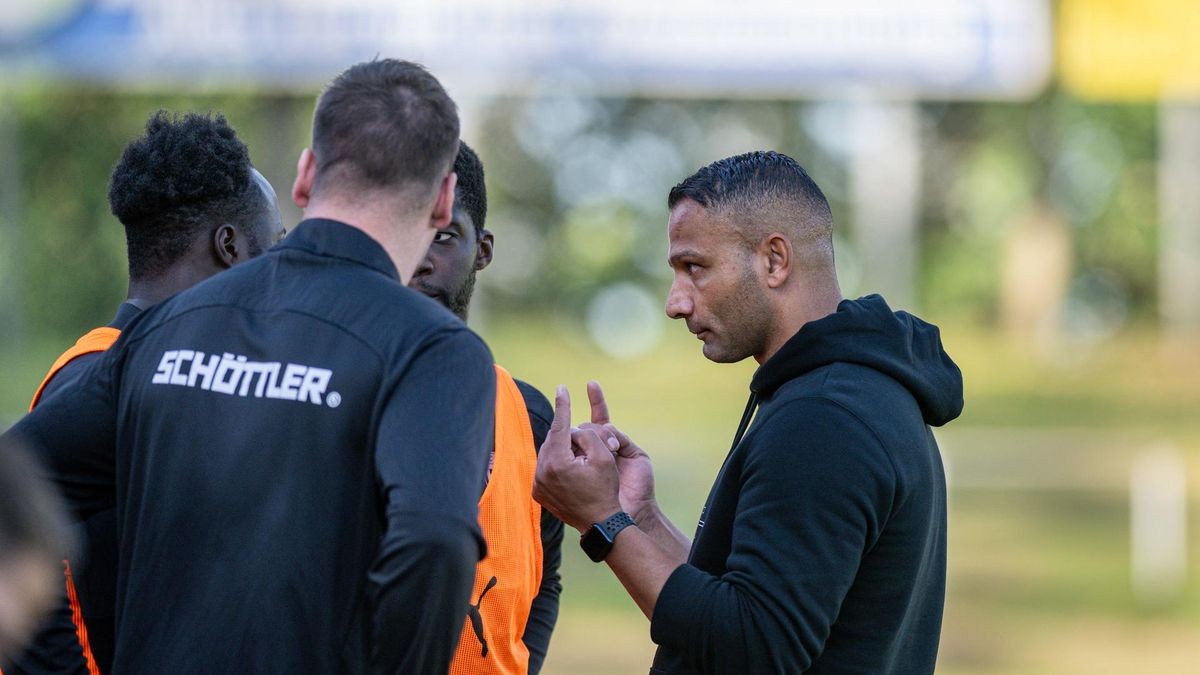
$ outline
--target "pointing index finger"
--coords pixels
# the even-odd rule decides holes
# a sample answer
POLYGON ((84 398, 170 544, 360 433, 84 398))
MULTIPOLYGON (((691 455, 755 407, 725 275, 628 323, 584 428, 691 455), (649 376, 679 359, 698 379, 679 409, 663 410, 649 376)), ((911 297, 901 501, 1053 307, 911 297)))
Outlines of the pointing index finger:
POLYGON ((542 452, 549 451, 558 454, 573 454, 571 450, 571 408, 569 392, 565 385, 559 385, 556 389, 554 415, 548 432, 542 446, 542 452))

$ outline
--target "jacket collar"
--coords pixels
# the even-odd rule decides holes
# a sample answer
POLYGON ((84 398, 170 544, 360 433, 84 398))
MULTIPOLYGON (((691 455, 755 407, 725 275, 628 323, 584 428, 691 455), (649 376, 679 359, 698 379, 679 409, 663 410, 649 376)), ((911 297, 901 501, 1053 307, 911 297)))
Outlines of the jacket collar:
POLYGON ((381 245, 360 229, 339 221, 328 219, 315 218, 302 221, 296 227, 276 248, 281 249, 298 249, 320 256, 338 259, 357 264, 376 270, 399 282, 400 278, 396 267, 381 245))
POLYGON ((119 307, 113 319, 108 325, 108 327, 115 328, 119 330, 123 330, 128 326, 130 322, 140 314, 142 310, 135 305, 128 302, 123 302, 119 307))

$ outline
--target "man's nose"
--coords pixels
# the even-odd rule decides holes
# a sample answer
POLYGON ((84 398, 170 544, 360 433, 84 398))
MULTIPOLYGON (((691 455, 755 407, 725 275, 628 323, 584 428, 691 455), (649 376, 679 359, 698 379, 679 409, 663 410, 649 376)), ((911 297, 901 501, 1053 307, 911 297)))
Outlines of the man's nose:
POLYGON ((694 308, 693 303, 689 295, 679 288, 679 284, 673 283, 668 293, 665 309, 667 316, 673 319, 678 319, 685 318, 691 314, 694 308))
POLYGON ((432 260, 427 255, 421 262, 413 273, 413 278, 430 275, 433 271, 433 267, 432 260))

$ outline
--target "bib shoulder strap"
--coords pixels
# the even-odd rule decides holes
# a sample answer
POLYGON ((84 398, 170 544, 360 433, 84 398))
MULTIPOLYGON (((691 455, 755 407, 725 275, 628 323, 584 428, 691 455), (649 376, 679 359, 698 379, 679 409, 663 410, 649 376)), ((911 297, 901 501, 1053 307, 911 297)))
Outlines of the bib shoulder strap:
POLYGON ((51 379, 64 367, 76 358, 87 354, 105 351, 111 347, 119 337, 121 332, 119 329, 108 327, 96 328, 82 336, 55 361, 37 389, 31 401, 29 408, 31 412, 40 399, 44 389, 51 379))

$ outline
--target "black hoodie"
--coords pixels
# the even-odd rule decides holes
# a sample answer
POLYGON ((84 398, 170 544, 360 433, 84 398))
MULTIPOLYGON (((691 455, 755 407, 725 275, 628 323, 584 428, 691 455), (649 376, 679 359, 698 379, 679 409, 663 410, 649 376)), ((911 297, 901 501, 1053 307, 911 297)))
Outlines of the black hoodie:
POLYGON ((946 495, 943 465, 929 425, 940 426, 959 416, 963 406, 961 372, 943 350, 937 328, 904 312, 893 312, 880 296, 841 301, 836 313, 807 324, 755 373, 743 423, 704 507, 687 564, 676 569, 662 589, 653 614, 651 633, 659 648, 651 673, 863 673, 933 673, 935 664, 945 589, 946 495))

